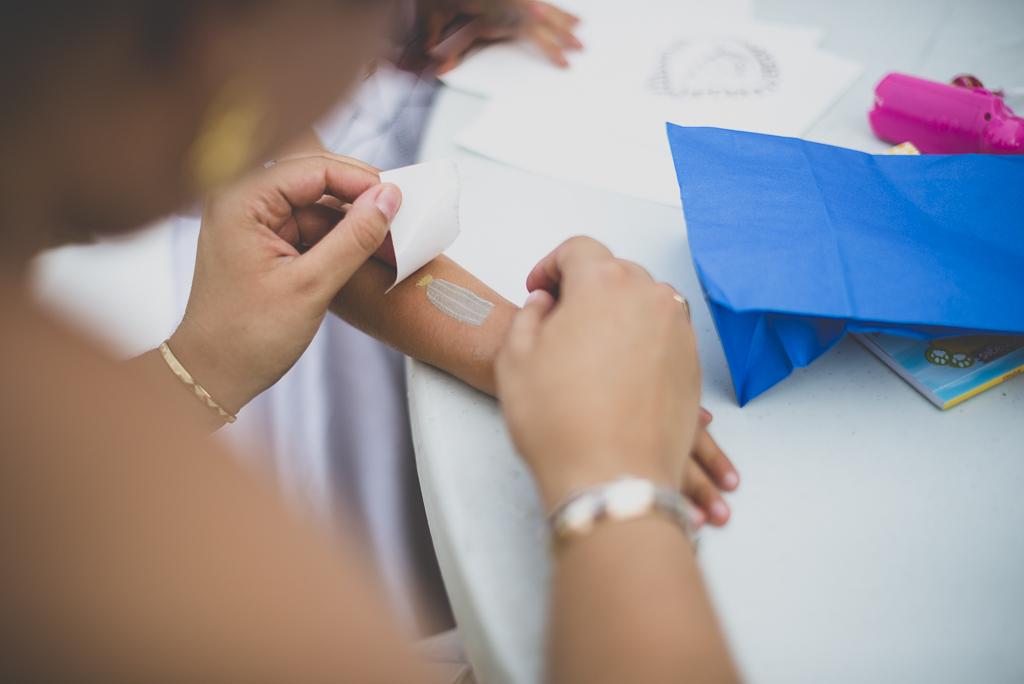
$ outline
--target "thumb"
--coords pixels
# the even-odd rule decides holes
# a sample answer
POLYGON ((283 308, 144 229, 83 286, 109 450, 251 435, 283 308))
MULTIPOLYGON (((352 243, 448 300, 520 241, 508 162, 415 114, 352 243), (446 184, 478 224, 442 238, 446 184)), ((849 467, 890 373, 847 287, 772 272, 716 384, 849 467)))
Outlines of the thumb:
POLYGON ((509 330, 506 345, 511 353, 516 355, 529 353, 535 346, 544 319, 554 306, 555 301, 551 294, 544 290, 537 290, 529 295, 522 309, 514 317, 509 330))
POLYGON ((344 219, 340 222, 309 251, 297 260, 317 281, 318 289, 322 288, 329 297, 333 297, 348 281, 352 276, 381 245, 390 227, 390 223, 401 205, 401 194, 398 188, 391 184, 381 184, 368 189, 353 202, 344 219))

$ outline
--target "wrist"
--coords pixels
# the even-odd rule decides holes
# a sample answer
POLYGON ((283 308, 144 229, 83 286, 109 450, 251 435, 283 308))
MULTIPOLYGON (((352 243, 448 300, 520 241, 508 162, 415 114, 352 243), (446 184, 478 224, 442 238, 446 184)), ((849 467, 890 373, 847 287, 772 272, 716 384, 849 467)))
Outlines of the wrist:
POLYGON ((198 384, 227 412, 234 416, 256 395, 239 380, 239 375, 232 366, 229 356, 230 351, 210 341, 203 331, 192 325, 185 319, 168 341, 168 345, 181 364, 198 384))
POLYGON ((695 532, 688 517, 685 500, 677 488, 645 479, 629 477, 623 477, 577 491, 561 501, 549 517, 549 528, 553 550, 558 551, 578 539, 588 536, 603 524, 622 522, 655 515, 665 516, 680 528, 692 542, 696 541, 695 532))
POLYGON ((676 487, 680 485, 679 479, 670 472, 656 464, 654 458, 640 458, 639 453, 633 458, 622 458, 620 454, 611 455, 592 452, 585 461, 578 459, 569 463, 559 462, 559 455, 550 456, 531 462, 544 464, 548 466, 537 470, 537 479, 546 512, 550 513, 567 497, 581 490, 616 480, 625 477, 641 478, 661 485, 676 487), (549 464, 560 463, 557 467, 549 464))

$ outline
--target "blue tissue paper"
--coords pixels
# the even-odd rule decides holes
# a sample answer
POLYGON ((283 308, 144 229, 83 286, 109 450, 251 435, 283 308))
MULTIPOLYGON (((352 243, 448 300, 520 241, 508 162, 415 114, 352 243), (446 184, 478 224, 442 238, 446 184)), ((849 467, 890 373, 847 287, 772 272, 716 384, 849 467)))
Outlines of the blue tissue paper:
POLYGON ((795 139, 711 128, 686 128, 668 124, 668 132, 680 188, 692 257, 722 342, 740 406, 828 351, 847 331, 880 332, 923 338, 976 333, 1024 333, 1024 157, 981 155, 879 156, 795 139))

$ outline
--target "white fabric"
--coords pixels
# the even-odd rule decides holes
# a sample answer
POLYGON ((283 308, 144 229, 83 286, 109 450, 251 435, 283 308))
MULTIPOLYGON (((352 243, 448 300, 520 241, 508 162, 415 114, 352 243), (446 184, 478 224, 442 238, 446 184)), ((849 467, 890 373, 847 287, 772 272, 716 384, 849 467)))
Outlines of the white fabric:
MULTIPOLYGON (((341 517, 354 522, 374 552, 382 578, 402 623, 414 633, 416 593, 422 585, 408 522, 412 512, 406 493, 414 464, 408 418, 401 355, 330 314, 298 363, 274 386, 241 411, 236 422, 221 431, 240 454, 261 454, 293 506, 329 526, 341 517)), ((404 167, 414 161, 419 135, 433 95, 433 84, 383 65, 363 85, 351 103, 334 111, 316 130, 328 150, 360 159, 380 168, 404 167)), ((199 228, 199 217, 174 217, 173 260, 178 319, 183 313, 191 287, 199 228)))
POLYGON ((395 69, 383 62, 373 75, 364 82, 350 102, 338 107, 314 128, 327 150, 356 158, 382 169, 392 169, 415 162, 421 133, 436 90, 436 83, 395 69))
MULTIPOLYGON (((430 581, 429 542, 415 526, 419 504, 409 426, 401 356, 329 314, 306 353, 280 382, 241 411, 237 422, 219 432, 235 449, 276 475, 282 490, 295 509, 330 528, 341 516, 362 536, 372 550, 399 619, 412 635, 416 633, 415 596, 438 599, 423 592, 444 592, 430 581)), ((153 348, 169 336, 183 316, 191 286, 200 222, 198 216, 175 216, 129 236, 92 245, 69 246, 43 253, 34 263, 33 286, 39 300, 123 359, 153 348)), ((385 170, 414 163, 420 133, 433 97, 434 84, 383 65, 360 89, 351 103, 335 110, 317 129, 327 149, 361 159, 385 170)))
MULTIPOLYGON (((401 356, 330 314, 304 354, 286 376, 240 411, 237 422, 218 431, 239 453, 267 460, 259 465, 270 468, 294 509, 314 516, 318 522, 330 525, 340 516, 356 520, 355 528, 365 534, 377 557, 379 568, 403 620, 413 625, 412 598, 414 569, 407 539, 403 468, 412 463, 401 356)), ((174 229, 175 290, 183 313, 191 287, 199 228, 197 218, 175 217, 174 229)))
POLYGON ((455 628, 426 638, 419 641, 415 644, 416 655, 424 662, 434 681, 450 684, 475 684, 475 680, 459 631, 455 628))

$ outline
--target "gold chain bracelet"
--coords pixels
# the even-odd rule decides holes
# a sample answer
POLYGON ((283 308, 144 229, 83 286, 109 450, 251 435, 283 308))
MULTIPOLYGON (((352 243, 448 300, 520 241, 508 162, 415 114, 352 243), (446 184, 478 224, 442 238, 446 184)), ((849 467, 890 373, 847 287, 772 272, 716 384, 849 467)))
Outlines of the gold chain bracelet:
POLYGON ((168 345, 168 340, 160 345, 159 349, 164 360, 170 368, 193 393, 201 401, 208 407, 216 411, 220 418, 230 424, 236 421, 236 416, 232 415, 223 409, 213 397, 200 385, 196 382, 175 356, 168 345))

